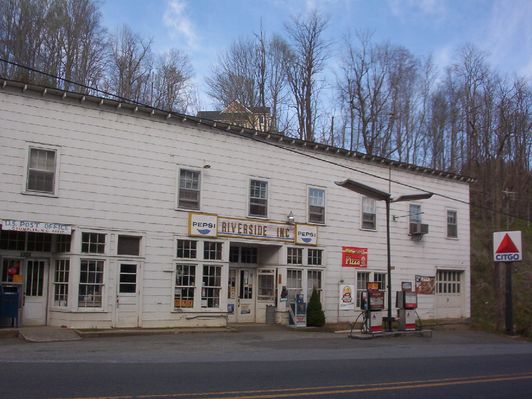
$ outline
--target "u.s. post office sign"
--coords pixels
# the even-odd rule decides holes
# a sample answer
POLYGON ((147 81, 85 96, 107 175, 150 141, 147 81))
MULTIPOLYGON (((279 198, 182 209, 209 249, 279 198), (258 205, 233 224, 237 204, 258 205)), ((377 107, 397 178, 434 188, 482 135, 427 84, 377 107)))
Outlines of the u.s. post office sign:
POLYGON ((318 240, 318 235, 317 226, 313 225, 300 224, 296 224, 295 239, 295 244, 311 245, 315 245, 314 246, 318 245, 317 238, 318 240))
POLYGON ((189 213, 189 236, 202 237, 217 237, 217 231, 218 219, 217 215, 212 214, 194 213, 189 213))

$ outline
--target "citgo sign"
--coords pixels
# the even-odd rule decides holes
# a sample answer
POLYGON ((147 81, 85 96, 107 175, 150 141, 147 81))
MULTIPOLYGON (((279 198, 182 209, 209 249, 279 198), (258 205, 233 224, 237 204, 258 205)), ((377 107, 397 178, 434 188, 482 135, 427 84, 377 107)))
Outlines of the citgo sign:
POLYGON ((507 262, 522 261, 522 252, 521 231, 509 231, 507 232, 493 232, 494 254, 494 262, 507 262))

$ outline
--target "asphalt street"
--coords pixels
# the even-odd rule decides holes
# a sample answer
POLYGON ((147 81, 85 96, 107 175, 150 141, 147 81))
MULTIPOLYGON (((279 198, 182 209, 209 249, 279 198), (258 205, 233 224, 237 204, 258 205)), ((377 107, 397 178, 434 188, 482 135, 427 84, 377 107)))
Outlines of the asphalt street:
POLYGON ((205 398, 263 399, 271 398, 528 398, 532 389, 532 343, 519 339, 473 331, 435 331, 432 337, 390 337, 365 341, 349 339, 343 334, 295 331, 280 327, 251 326, 239 329, 235 332, 97 338, 71 342, 27 343, 14 338, 0 340, 0 378, 1 396, 5 398, 205 398))

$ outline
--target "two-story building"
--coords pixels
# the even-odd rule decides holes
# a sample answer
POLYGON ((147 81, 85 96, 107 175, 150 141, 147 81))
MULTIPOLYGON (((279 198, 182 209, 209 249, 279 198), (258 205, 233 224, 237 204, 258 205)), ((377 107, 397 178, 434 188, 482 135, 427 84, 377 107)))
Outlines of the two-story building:
POLYGON ((335 182, 350 179, 392 194, 393 198, 418 192, 435 193, 429 200, 391 203, 390 227, 392 291, 399 290, 402 282, 411 282, 419 291, 419 315, 423 318, 466 318, 470 316, 469 181, 466 177, 224 123, 152 109, 106 99, 0 79, 0 274, 2 282, 19 283, 24 294, 21 325, 49 325, 85 328, 201 326, 222 326, 232 322, 266 323, 268 316, 279 323, 287 323, 289 306, 300 293, 307 301, 313 288, 319 290, 328 323, 353 321, 355 311, 341 303, 340 286, 350 284, 357 293, 373 280, 384 290, 387 284, 386 216, 384 203, 339 187, 335 182), (363 262, 345 262, 345 254, 356 247, 365 254, 363 262))

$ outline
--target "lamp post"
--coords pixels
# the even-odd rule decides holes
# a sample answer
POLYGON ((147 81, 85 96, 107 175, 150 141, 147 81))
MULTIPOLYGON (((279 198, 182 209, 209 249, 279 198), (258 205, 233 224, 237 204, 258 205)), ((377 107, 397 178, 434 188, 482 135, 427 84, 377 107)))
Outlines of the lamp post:
POLYGON ((393 202, 400 202, 427 199, 432 197, 433 193, 428 192, 417 194, 404 195, 394 199, 391 196, 391 194, 349 179, 343 181, 335 182, 338 186, 343 187, 360 194, 373 199, 386 202, 386 233, 387 255, 387 316, 386 331, 392 331, 392 306, 391 275, 391 256, 390 233, 390 204, 393 202))

